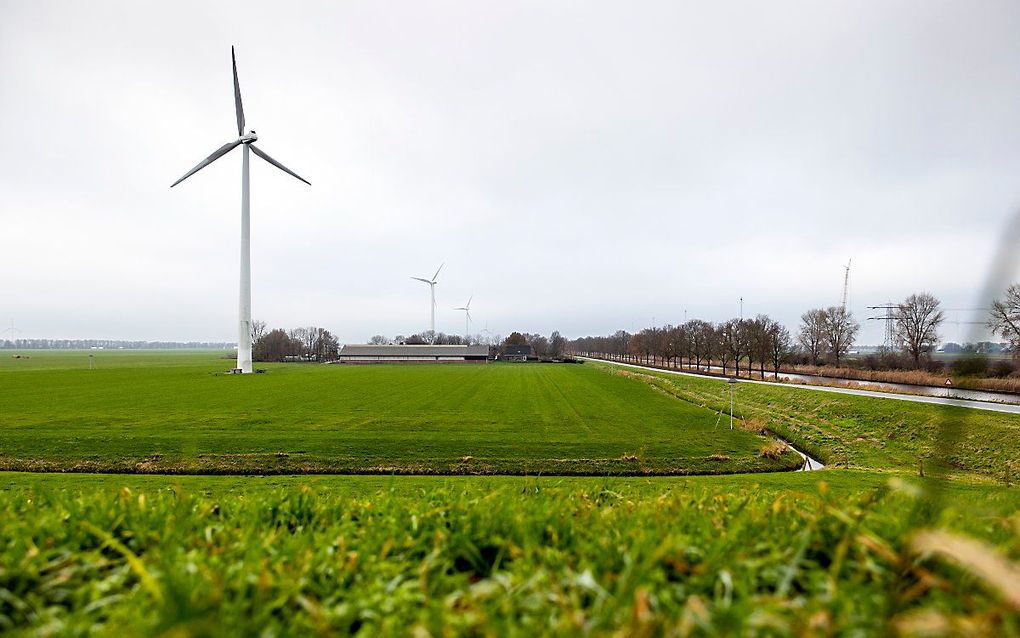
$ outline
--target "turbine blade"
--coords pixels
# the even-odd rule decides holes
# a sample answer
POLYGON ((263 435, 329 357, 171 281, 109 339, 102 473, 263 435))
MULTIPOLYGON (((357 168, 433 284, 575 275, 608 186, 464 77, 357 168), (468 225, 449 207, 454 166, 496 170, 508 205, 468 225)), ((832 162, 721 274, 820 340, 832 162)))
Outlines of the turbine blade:
POLYGON ((226 144, 218 149, 179 179, 170 186, 172 188, 200 170, 210 164, 230 151, 234 148, 242 143, 240 139, 226 144))
POLYGON ((469 297, 469 301, 467 302, 466 307, 465 309, 469 310, 470 308, 471 301, 473 300, 473 294, 469 297))
POLYGON ((445 262, 443 262, 432 278, 432 281, 435 282, 437 277, 439 273, 445 265, 445 262))
POLYGON ((253 152, 264 160, 283 171, 287 173, 310 186, 310 182, 301 177, 272 158, 267 154, 253 144, 249 144, 250 147, 253 152))
POLYGON ((422 282, 431 285, 432 283, 430 280, 422 278, 412 276, 411 278, 422 282))
POLYGON ((245 121, 236 66, 236 59, 233 45, 231 48, 235 105, 238 130, 239 137, 244 134, 245 121))

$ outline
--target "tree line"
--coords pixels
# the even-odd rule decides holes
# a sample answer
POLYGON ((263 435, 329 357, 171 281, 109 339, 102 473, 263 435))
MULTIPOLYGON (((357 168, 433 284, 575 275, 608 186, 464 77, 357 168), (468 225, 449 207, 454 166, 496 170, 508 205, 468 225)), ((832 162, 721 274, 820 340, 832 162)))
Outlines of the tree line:
POLYGON ((372 336, 369 341, 369 345, 490 345, 490 342, 481 335, 460 335, 448 334, 441 332, 424 331, 408 335, 397 335, 392 338, 379 334, 372 336))
POLYGON ((283 329, 268 330, 264 321, 252 321, 252 352, 253 360, 263 362, 276 362, 300 360, 307 361, 332 361, 338 358, 340 346, 338 339, 329 330, 313 326, 296 328, 288 331, 283 329))
POLYGON ((739 376, 743 365, 748 372, 756 367, 763 378, 767 369, 777 375, 782 365, 787 362, 794 346, 789 330, 768 316, 761 314, 753 318, 735 319, 717 323, 694 319, 679 325, 646 328, 635 334, 620 330, 609 336, 584 337, 572 340, 568 345, 576 354, 600 354, 619 360, 627 360, 649 364, 661 363, 667 367, 685 367, 698 371, 709 371, 717 367, 724 374, 739 376))
POLYGON ((502 354, 508 346, 529 345, 536 356, 542 358, 558 358, 564 355, 568 346, 568 340, 558 331, 554 331, 547 337, 542 334, 513 331, 505 338, 495 335, 451 335, 440 332, 423 331, 409 336, 400 335, 390 338, 384 335, 375 335, 369 341, 370 345, 485 345, 489 347, 491 354, 502 354))
POLYGON ((184 342, 162 341, 119 340, 97 339, 71 339, 20 338, 16 339, 0 339, 0 349, 17 349, 22 350, 33 349, 78 350, 95 348, 132 350, 137 349, 211 349, 226 350, 232 348, 237 344, 230 342, 202 342, 196 341, 184 342))
MULTIPOLYGON (((785 363, 829 364, 838 367, 845 366, 861 327, 851 311, 841 306, 810 309, 802 315, 795 334, 768 315, 760 314, 752 318, 736 318, 717 323, 695 319, 680 324, 646 328, 634 334, 621 330, 612 335, 580 337, 569 342, 569 349, 578 354, 591 353, 605 355, 613 359, 662 364, 668 367, 685 367, 699 371, 717 368, 724 374, 756 370, 763 379, 768 369, 776 378, 785 363)), ((896 367, 921 368, 939 344, 939 331, 945 320, 945 313, 939 300, 929 292, 914 293, 890 309, 894 328, 895 347, 904 362, 896 367)), ((992 302, 986 326, 994 333, 1008 340, 1014 357, 1020 354, 1020 283, 1008 287, 1005 296, 992 302)))

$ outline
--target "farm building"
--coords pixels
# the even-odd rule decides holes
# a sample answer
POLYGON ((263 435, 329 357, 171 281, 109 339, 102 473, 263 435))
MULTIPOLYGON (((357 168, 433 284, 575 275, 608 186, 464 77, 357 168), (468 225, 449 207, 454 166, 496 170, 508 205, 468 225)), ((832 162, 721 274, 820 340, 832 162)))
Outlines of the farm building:
POLYGON ((526 361, 534 356, 532 348, 530 345, 507 345, 501 357, 502 359, 508 361, 526 361))
POLYGON ((339 352, 338 363, 366 364, 379 363, 483 363, 488 362, 488 345, 345 345, 339 352))

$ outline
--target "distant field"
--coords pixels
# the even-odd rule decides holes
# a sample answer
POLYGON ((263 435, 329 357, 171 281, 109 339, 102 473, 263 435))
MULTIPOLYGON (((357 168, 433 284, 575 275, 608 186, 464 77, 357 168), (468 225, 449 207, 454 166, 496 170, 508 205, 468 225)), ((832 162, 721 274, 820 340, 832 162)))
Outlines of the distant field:
POLYGON ((767 438, 739 430, 730 431, 716 410, 680 401, 638 380, 611 375, 587 365, 521 364, 376 366, 264 365, 268 373, 243 377, 222 374, 232 363, 217 353, 105 351, 79 352, 29 352, 27 358, 15 359, 7 352, 0 361, 0 469, 197 473, 343 473, 680 474, 789 469, 799 461, 791 451, 774 460, 759 455, 767 438))

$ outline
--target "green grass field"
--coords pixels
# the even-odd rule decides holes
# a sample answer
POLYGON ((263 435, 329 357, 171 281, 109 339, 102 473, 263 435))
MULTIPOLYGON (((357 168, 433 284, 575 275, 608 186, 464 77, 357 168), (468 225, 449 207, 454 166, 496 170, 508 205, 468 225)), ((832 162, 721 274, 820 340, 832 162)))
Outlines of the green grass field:
MULTIPOLYGON (((921 461, 930 465, 943 461, 952 473, 960 477, 1000 480, 1020 474, 1020 415, 896 400, 820 392, 800 387, 784 387, 738 383, 735 389, 736 411, 743 417, 756 420, 826 464, 841 467, 905 471, 917 473, 921 461), (955 437, 945 459, 939 447, 942 426, 948 426, 955 437)), ((609 373, 641 380, 686 403, 716 410, 728 404, 728 388, 720 380, 691 376, 680 376, 652 370, 638 370, 600 363, 589 363, 609 373)))
POLYGON ((94 370, 89 370, 87 353, 32 353, 29 359, 4 358, 0 368, 0 468, 12 470, 136 471, 186 473, 343 473, 678 474, 791 469, 800 460, 792 451, 773 461, 758 454, 768 439, 742 430, 729 431, 714 411, 669 397, 640 381, 611 376, 585 365, 489 365, 375 366, 265 365, 268 373, 243 377, 222 374, 230 362, 209 353, 94 352, 94 370))
POLYGON ((1020 489, 1002 484, 1001 468, 1020 457, 1016 416, 958 412, 935 406, 752 385, 737 386, 738 412, 803 445, 835 467, 819 473, 782 472, 707 476, 619 476, 624 474, 783 469, 790 457, 769 464, 759 454, 764 437, 715 425, 727 390, 722 381, 621 371, 608 365, 366 366, 271 365, 267 374, 242 378, 220 375, 232 362, 207 353, 98 352, 89 372, 87 353, 32 353, 29 359, 0 358, 0 459, 6 468, 107 469, 134 474, 0 472, 0 634, 19 636, 393 635, 398 636, 835 636, 1019 636, 1020 625, 1020 489), (959 431, 947 459, 953 480, 916 479, 918 458, 938 462, 937 434, 948 419, 959 431), (440 473, 504 472, 531 476, 396 476, 397 472, 440 473), (242 472, 231 476, 150 474, 160 472, 242 472), (280 473, 377 471, 371 476, 280 473), (602 476, 549 476, 558 471, 602 476))
MULTIPOLYGON (((889 487, 887 475, 841 470, 831 472, 682 478, 458 477, 186 477, 0 474, 0 632, 31 635, 482 635, 505 636, 568 635, 768 635, 919 635, 934 626, 951 635, 1017 635, 1020 621, 998 588, 965 563, 920 547, 914 526, 924 511, 913 486, 889 487)), ((993 557, 1020 557, 1017 490, 962 483, 947 485, 949 507, 932 522, 941 528, 979 541, 993 557)))

